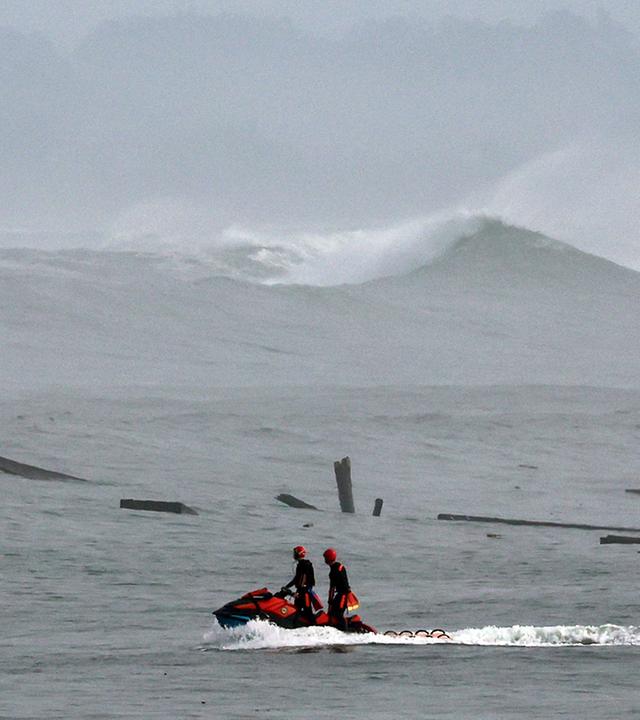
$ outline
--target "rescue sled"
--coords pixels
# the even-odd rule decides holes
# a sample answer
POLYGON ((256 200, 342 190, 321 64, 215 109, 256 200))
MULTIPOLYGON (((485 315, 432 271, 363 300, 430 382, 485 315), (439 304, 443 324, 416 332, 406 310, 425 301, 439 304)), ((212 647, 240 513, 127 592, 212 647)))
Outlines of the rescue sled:
MULTIPOLYGON (((242 626, 252 620, 265 620, 285 629, 293 629, 314 626, 332 626, 328 614, 323 611, 316 612, 312 623, 298 613, 297 609, 289 600, 283 591, 273 594, 266 587, 246 593, 241 597, 226 604, 212 613, 223 628, 232 628, 242 626)), ((345 618, 346 622, 345 632, 352 633, 376 633, 375 628, 364 623, 358 614, 345 618)))

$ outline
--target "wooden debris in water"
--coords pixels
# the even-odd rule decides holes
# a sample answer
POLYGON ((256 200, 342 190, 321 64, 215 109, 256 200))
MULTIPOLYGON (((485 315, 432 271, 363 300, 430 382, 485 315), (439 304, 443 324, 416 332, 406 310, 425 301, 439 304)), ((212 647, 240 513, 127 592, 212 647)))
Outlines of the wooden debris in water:
POLYGON ((600 544, 640 544, 640 537, 626 536, 608 535, 600 538, 600 544))
POLYGON ((536 521, 516 519, 452 514, 448 513, 442 513, 437 516, 437 520, 464 521, 475 522, 498 523, 513 525, 563 528, 593 530, 604 530, 626 532, 636 532, 640 533, 640 528, 603 526, 577 523, 567 523, 548 521, 536 521))
POLYGON ((302 509, 309 509, 318 510, 318 508, 290 494, 283 493, 278 495, 275 499, 291 507, 302 509))
POLYGON ((0 472, 29 479, 86 482, 84 478, 79 477, 18 462, 4 457, 0 457, 0 472))
POLYGON ((181 502, 172 502, 149 500, 140 500, 129 498, 120 500, 120 508, 138 510, 175 513, 178 514, 183 514, 198 515, 198 512, 181 502))

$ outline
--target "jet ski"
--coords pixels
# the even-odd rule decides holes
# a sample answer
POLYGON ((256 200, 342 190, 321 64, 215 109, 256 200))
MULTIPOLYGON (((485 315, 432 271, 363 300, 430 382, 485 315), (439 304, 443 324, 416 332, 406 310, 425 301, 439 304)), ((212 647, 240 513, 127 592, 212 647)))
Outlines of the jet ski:
MULTIPOLYGON (((297 609, 288 598, 292 595, 282 590, 276 593, 272 593, 266 588, 262 588, 247 593, 239 598, 227 603, 212 613, 223 628, 234 628, 244 625, 252 620, 264 620, 286 629, 293 629, 312 626, 332 626, 328 614, 321 610, 316 613, 311 624, 299 614, 297 609)), ((343 631, 350 633, 376 633, 375 628, 364 623, 359 615, 345 617, 346 627, 343 631)))

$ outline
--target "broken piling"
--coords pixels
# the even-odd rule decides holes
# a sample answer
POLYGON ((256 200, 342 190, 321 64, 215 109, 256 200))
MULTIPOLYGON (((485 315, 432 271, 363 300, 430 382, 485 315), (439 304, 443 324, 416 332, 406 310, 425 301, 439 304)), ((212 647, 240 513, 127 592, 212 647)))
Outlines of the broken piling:
POLYGON ((350 459, 348 456, 339 461, 334 461, 334 468, 336 479, 341 510, 344 513, 355 513, 355 508, 353 498, 351 474, 351 464, 350 459))

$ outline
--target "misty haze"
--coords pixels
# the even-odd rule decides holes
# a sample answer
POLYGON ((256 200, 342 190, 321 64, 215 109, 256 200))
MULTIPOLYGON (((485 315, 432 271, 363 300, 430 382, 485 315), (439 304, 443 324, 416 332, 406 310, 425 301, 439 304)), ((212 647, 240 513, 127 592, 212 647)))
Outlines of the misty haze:
POLYGON ((113 0, 5 1, 0 6, 0 334, 2 602, 7 620, 0 657, 0 718, 367 718, 634 718, 638 707, 629 669, 640 644, 635 598, 640 526, 640 212, 640 13, 635 4, 545 0, 534 8, 513 0, 355 2, 113 0), (355 512, 345 511, 344 461, 349 456, 355 512), (313 562, 315 583, 300 585, 300 560, 313 562), (304 610, 313 590, 325 607, 304 610), (315 507, 303 510, 277 498, 292 498, 315 507), (351 585, 334 586, 338 565, 351 585))
POLYGON ((605 14, 590 19, 559 9, 522 25, 459 18, 395 17, 365 20, 337 37, 324 37, 283 17, 256 18, 246 15, 127 16, 97 25, 71 47, 58 45, 48 37, 5 26, 0 32, 3 141, 1 146, 2 244, 94 245, 100 241, 135 242, 150 236, 186 246, 224 242, 224 230, 233 224, 264 232, 319 232, 386 227, 435 213, 484 212, 551 234, 588 251, 637 267, 638 124, 640 120, 640 62, 636 35, 605 14))

